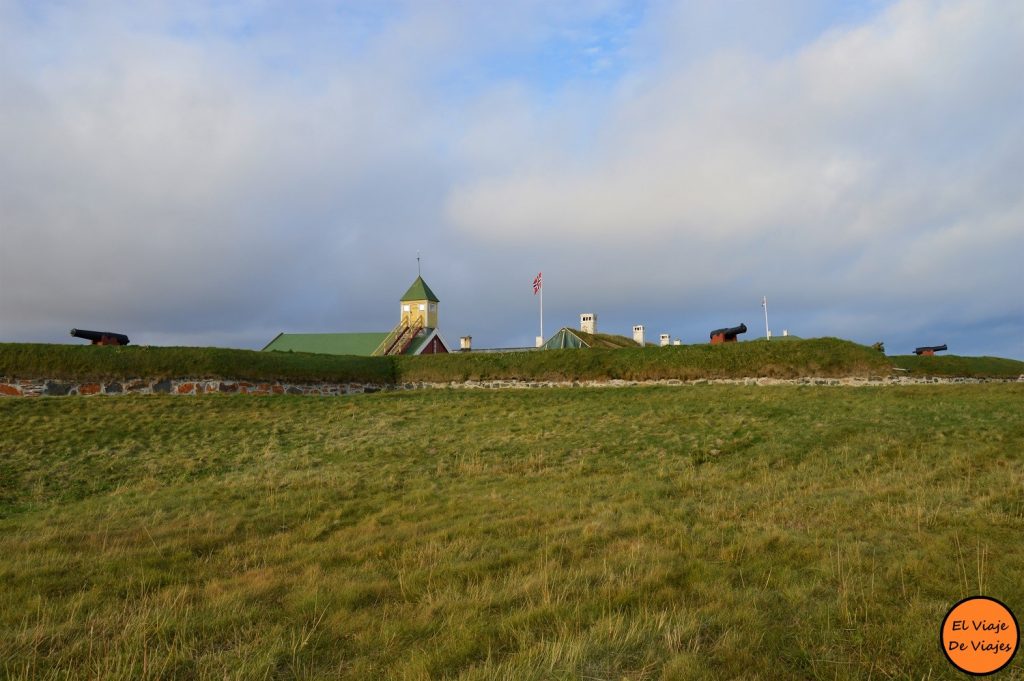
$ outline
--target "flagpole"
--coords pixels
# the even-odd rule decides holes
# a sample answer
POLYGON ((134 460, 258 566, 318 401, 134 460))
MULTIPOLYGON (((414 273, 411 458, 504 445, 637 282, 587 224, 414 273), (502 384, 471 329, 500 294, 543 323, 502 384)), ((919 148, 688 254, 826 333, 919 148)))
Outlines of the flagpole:
POLYGON ((770 332, 768 324, 767 301, 766 297, 763 297, 762 303, 764 310, 766 330, 766 340, 770 340, 770 332))
POLYGON ((537 339, 536 347, 541 347, 544 335, 543 330, 543 277, 542 272, 539 272, 533 281, 533 291, 535 296, 539 295, 540 321, 540 334, 537 339))
POLYGON ((539 294, 540 296, 540 335, 542 339, 544 338, 543 325, 543 282, 542 280, 539 294))

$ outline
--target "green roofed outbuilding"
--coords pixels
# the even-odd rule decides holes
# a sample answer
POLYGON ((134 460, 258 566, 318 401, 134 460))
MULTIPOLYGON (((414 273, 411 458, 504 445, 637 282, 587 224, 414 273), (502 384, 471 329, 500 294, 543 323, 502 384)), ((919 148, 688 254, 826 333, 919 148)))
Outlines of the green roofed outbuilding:
POLYGON ((349 333, 280 333, 264 347, 262 351, 301 352, 320 354, 365 356, 437 354, 449 353, 449 349, 439 332, 437 326, 438 298, 421 277, 417 277, 400 301, 400 322, 389 332, 349 333))

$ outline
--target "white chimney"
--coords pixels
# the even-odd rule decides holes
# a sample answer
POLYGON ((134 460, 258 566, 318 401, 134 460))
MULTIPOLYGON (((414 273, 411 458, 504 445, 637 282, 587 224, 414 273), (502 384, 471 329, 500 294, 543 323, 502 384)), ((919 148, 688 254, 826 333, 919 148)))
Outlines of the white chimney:
POLYGON ((661 347, 665 347, 670 345, 670 334, 666 333, 662 333, 659 337, 659 343, 661 347))
POLYGON ((645 344, 645 329, 643 325, 633 325, 633 339, 639 346, 643 347, 645 344))
POLYGON ((580 330, 583 332, 592 334, 596 333, 596 322, 597 318, 595 314, 591 313, 584 313, 580 315, 580 330))
POLYGON ((467 351, 471 350, 471 346, 472 336, 464 336, 460 338, 460 350, 467 351))
POLYGON ((673 345, 678 346, 682 345, 681 344, 681 340, 678 338, 676 338, 673 343, 673 345))
POLYGON ((788 330, 789 329, 784 329, 782 334, 784 337, 789 335, 788 330))
POLYGON ((535 339, 535 347, 539 348, 544 344, 544 340, 542 336, 536 336, 535 339))

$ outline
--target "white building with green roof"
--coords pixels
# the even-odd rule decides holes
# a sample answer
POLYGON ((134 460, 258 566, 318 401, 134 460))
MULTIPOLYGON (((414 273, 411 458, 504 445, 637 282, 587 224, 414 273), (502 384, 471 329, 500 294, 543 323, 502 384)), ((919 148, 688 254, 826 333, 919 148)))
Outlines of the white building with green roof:
POLYGON ((368 356, 438 354, 449 353, 449 348, 438 331, 438 311, 439 299, 419 275, 400 300, 400 322, 389 332, 351 333, 280 333, 264 347, 262 351, 301 352, 320 354, 368 356))

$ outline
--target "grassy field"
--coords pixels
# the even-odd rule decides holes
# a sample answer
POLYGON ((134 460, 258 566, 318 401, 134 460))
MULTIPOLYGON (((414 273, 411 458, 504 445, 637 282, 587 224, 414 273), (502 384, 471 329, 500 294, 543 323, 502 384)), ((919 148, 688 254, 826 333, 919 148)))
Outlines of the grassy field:
MULTIPOLYGON (((835 679, 958 678, 938 649, 941 616, 958 599, 978 592, 995 596, 1024 616, 1024 384, 870 388, 724 387, 389 393, 338 399, 230 396, 12 399, 0 402, 0 672, 10 679, 276 679, 280 678, 417 679, 835 679)), ((1021 655, 998 678, 1024 678, 1021 655)))

